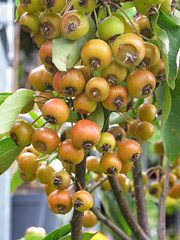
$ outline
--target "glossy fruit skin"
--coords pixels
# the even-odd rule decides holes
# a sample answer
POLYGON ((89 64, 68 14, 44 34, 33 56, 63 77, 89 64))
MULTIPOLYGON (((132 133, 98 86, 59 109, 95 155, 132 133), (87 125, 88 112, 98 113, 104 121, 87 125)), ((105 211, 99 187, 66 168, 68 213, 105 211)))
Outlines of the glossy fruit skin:
POLYGON ((20 0, 20 5, 22 8, 23 9, 27 12, 32 13, 38 11, 40 11, 42 8, 41 0, 32 0, 27 3, 27 1, 25 0, 20 0))
POLYGON ((34 34, 38 33, 40 29, 40 24, 39 17, 36 15, 32 13, 24 12, 26 13, 22 14, 19 20, 19 24, 21 29, 26 32, 34 34))
POLYGON ((149 194, 150 194, 155 197, 158 198, 159 198, 160 193, 161 195, 162 189, 161 184, 159 183, 160 182, 154 181, 150 183, 148 188, 149 194))
POLYGON ((98 37, 103 40, 107 41, 111 39, 113 37, 117 35, 123 34, 124 32, 124 25, 119 19, 114 16, 107 16, 98 26, 98 37))
POLYGON ((37 105, 40 111, 42 111, 42 106, 43 108, 44 103, 51 99, 55 97, 52 92, 46 91, 39 93, 39 95, 43 97, 38 97, 37 96, 36 101, 38 101, 37 105))
POLYGON ((48 204, 51 211, 56 214, 63 214, 63 215, 69 212, 72 208, 72 197, 70 193, 66 190, 57 190, 50 193, 50 194, 48 198, 48 204))
POLYGON ((112 51, 115 61, 124 67, 129 68, 137 66, 143 59, 145 55, 145 45, 143 40, 135 34, 129 33, 128 33, 121 35, 115 39, 112 45, 112 51))
POLYGON ((47 122, 51 123, 49 124, 59 125, 67 121, 67 120, 69 116, 69 109, 67 105, 64 100, 58 98, 54 98, 49 100, 43 105, 42 112, 43 116, 47 122))
POLYGON ((43 44, 47 41, 45 37, 39 32, 35 34, 31 34, 31 39, 32 37, 33 42, 39 50, 43 44))
POLYGON ((96 146, 97 150, 102 153, 107 153, 112 152, 115 147, 116 143, 116 141, 114 137, 111 133, 107 132, 103 132, 102 134, 101 132, 101 136, 100 140, 96 146))
POLYGON ((134 162, 130 161, 132 162, 126 163, 122 162, 122 167, 120 171, 120 174, 124 174, 127 175, 129 171, 133 168, 134 162))
POLYGON ((124 194, 128 192, 130 187, 130 182, 126 175, 122 174, 118 174, 117 177, 119 183, 122 189, 124 194))
POLYGON ((83 14, 75 10, 72 10, 63 15, 63 16, 61 19, 60 25, 60 29, 62 33, 62 35, 71 40, 77 40, 83 37, 88 32, 89 28, 89 23, 87 17, 83 14))
POLYGON ((125 140, 121 142, 120 143, 118 149, 118 155, 122 162, 127 163, 132 162, 130 161, 135 161, 140 157, 141 153, 141 148, 140 144, 136 141, 131 139, 126 139, 128 140, 125 140))
MULTIPOLYGON (((176 186, 177 184, 177 176, 171 172, 169 174, 169 179, 168 183, 169 185, 169 189, 170 189, 176 186)), ((165 175, 166 174, 163 174, 160 180, 160 181, 162 188, 164 187, 165 175)))
POLYGON ((93 11, 95 9, 97 2, 96 0, 88 0, 84 1, 74 0, 72 2, 75 9, 82 13, 87 13, 93 11), (85 3, 80 3, 83 2, 85 3))
POLYGON ((36 172, 38 165, 37 161, 35 160, 37 160, 37 156, 35 154, 28 152, 24 153, 22 153, 18 158, 18 166, 21 171, 25 173, 30 174, 36 173, 36 172))
POLYGON ((107 82, 104 78, 100 77, 93 77, 95 78, 91 78, 87 83, 85 89, 85 91, 88 97, 92 100, 97 102, 102 101, 104 101, 109 96, 110 88, 109 84, 107 82))
POLYGON ((71 182, 71 178, 70 174, 66 171, 64 170, 60 170, 60 171, 52 173, 51 179, 51 183, 53 187, 59 190, 63 190, 68 188, 69 187, 71 182))
POLYGON ((162 4, 161 5, 160 10, 167 14, 169 14, 173 11, 174 11, 177 5, 178 5, 177 2, 178 1, 170 0, 164 0, 162 4))
POLYGON ((40 152, 44 154, 50 154, 55 151, 58 146, 60 141, 59 137, 55 131, 49 128, 45 127, 38 128, 40 129, 35 130, 32 136, 32 143, 35 149, 40 152))
POLYGON ((102 172, 102 170, 100 166, 100 160, 95 156, 88 156, 86 159, 86 169, 87 167, 88 171, 92 171, 98 174, 101 174, 102 172))
POLYGON ((135 120, 131 121, 128 125, 128 131, 129 135, 133 138, 136 138, 137 137, 135 133, 135 129, 137 125, 140 121, 141 120, 135 120))
POLYGON ((147 1, 145 0, 141 1, 143 0, 135 0, 135 5, 137 12, 142 14, 143 15, 149 16, 150 15, 154 15, 156 12, 157 14, 157 12, 160 7, 160 5, 164 0, 147 1))
POLYGON ((22 172, 19 168, 19 175, 22 180, 26 182, 30 182, 36 179, 36 173, 35 172, 31 173, 26 173, 22 172))
POLYGON ((16 10, 17 10, 18 15, 20 16, 26 12, 21 6, 20 3, 19 3, 16 10))
POLYGON ((137 23, 138 23, 138 24, 140 28, 140 34, 141 34, 146 37, 150 37, 152 33, 152 31, 149 20, 147 16, 141 15, 140 14, 136 16, 133 20, 137 23))
POLYGON ((164 61, 161 57, 160 59, 155 65, 150 68, 149 67, 149 71, 151 71, 154 75, 157 81, 164 81, 166 79, 165 66, 164 61))
POLYGON ((61 35, 61 31, 59 26, 60 24, 61 19, 59 15, 55 13, 45 13, 40 16, 41 29, 40 27, 40 30, 42 35, 46 37, 46 39, 52 39, 59 38, 61 35))
POLYGON ((156 80, 153 74, 149 71, 145 69, 138 69, 136 70, 135 70, 129 74, 126 80, 127 90, 128 88, 128 93, 134 98, 136 98, 141 99, 150 96, 155 88, 156 84, 156 80))
POLYGON ((127 104, 128 102, 128 93, 125 87, 124 87, 120 85, 114 85, 116 86, 111 86, 110 89, 109 96, 105 99, 107 100, 102 101, 103 106, 107 109, 111 111, 121 112, 127 104))
POLYGON ((80 70, 82 73, 85 79, 86 84, 93 76, 92 72, 88 66, 80 65, 75 65, 74 68, 80 70))
POLYGON ((80 148, 84 147, 86 151, 86 147, 87 149, 89 144, 90 145, 89 147, 95 146, 99 141, 101 136, 101 133, 98 125, 95 123, 89 120, 84 119, 79 121, 73 126, 71 134, 72 141, 74 145, 80 148))
POLYGON ((44 191, 47 196, 51 195, 49 194, 52 193, 54 191, 56 191, 56 189, 50 184, 45 184, 44 187, 44 191))
POLYGON ((176 199, 180 198, 180 184, 177 184, 176 186, 168 190, 168 196, 172 197, 172 198, 176 199))
POLYGON ((43 79, 43 75, 46 70, 45 69, 44 65, 41 65, 41 66, 34 68, 29 74, 29 78, 31 85, 32 83, 33 88, 34 88, 38 91, 45 91, 46 89, 45 85, 44 87, 43 79))
POLYGON ((51 179, 52 175, 54 172, 55 171, 53 167, 45 165, 40 165, 42 166, 38 167, 36 174, 38 179, 40 183, 45 184, 51 184, 51 179))
POLYGON ((93 205, 93 199, 90 193, 84 190, 79 190, 81 191, 77 191, 72 197, 72 203, 75 209, 81 212, 83 212, 89 210, 93 205))
POLYGON ((49 2, 48 0, 41 0, 41 2, 43 6, 43 8, 47 10, 52 13, 57 13, 62 11, 66 4, 66 0, 53 0, 49 2))
POLYGON ((111 85, 117 85, 124 81, 127 75, 127 68, 125 68, 120 65, 114 60, 106 67, 107 68, 102 69, 101 74, 102 77, 106 79, 110 86, 111 85))
MULTIPOLYGON (((149 68, 157 64, 157 63, 160 59, 160 52, 159 48, 155 45, 151 43, 147 42, 145 42, 145 47, 146 51, 145 56, 143 60, 143 61, 145 64, 146 68, 149 68)), ((141 66, 141 63, 140 64, 141 66)))
MULTIPOLYGON (((48 64, 50 66, 54 67, 54 65, 52 61, 52 40, 45 42, 41 47, 39 53, 40 58, 43 64, 48 64)), ((46 66, 45 67, 46 69, 46 66)))
POLYGON ((29 152, 34 154, 38 157, 40 153, 31 145, 29 146, 24 148, 22 152, 21 153, 29 152))
POLYGON ((39 236, 43 238, 47 237, 46 236, 46 232, 44 228, 40 227, 32 227, 34 226, 27 228, 25 234, 25 236, 30 235, 34 235, 39 236))
POLYGON ((98 222, 98 220, 96 216, 91 210, 88 210, 84 212, 83 225, 86 229, 87 228, 94 227, 98 222))
POLYGON ((152 122, 155 118, 157 113, 157 109, 156 108, 153 104, 148 103, 145 103, 141 104, 138 108, 138 118, 142 121, 152 122))
POLYGON ((152 137, 152 136, 154 132, 154 128, 152 124, 148 122, 144 121, 142 121, 138 123, 135 129, 135 134, 138 139, 142 141, 145 141, 152 137))
POLYGON ((52 90, 50 91, 54 90, 52 84, 53 86, 53 80, 54 74, 46 70, 45 71, 43 75, 43 84, 46 88, 48 90, 52 90))
POLYGON ((157 141, 154 143, 153 149, 154 147, 154 152, 159 155, 162 156, 165 154, 164 150, 164 146, 162 140, 161 139, 157 141))
POLYGON ((33 127, 30 124, 23 121, 19 121, 15 123, 14 123, 12 127, 9 132, 10 138, 17 144, 15 145, 22 146, 27 146, 31 144, 32 139, 32 135, 34 131, 33 127))
POLYGON ((143 185, 145 186, 146 185, 148 181, 148 177, 146 173, 147 172, 142 172, 141 175, 142 175, 143 185))
POLYGON ((83 148, 79 148, 77 147, 73 144, 71 139, 66 139, 68 140, 63 141, 60 145, 58 149, 58 156, 62 162, 73 164, 78 164, 83 160, 84 156, 84 150, 83 148))
POLYGON ((109 176, 113 176, 117 175, 120 171, 122 166, 122 162, 120 158, 114 154, 110 153, 109 153, 105 155, 101 158, 100 162, 100 166, 102 170, 102 172, 109 176))
POLYGON ((94 101, 89 98, 85 92, 81 93, 80 95, 76 96, 76 97, 73 102, 73 105, 76 111, 82 114, 88 114, 94 112, 97 106, 97 102, 94 101))
POLYGON ((70 97, 74 97, 82 93, 84 89, 85 85, 85 80, 83 74, 78 70, 74 68, 73 68, 69 70, 64 74, 64 73, 59 71, 59 72, 56 73, 53 79, 53 84, 54 90, 58 93, 63 96, 70 97))
POLYGON ((114 137, 116 141, 116 146, 118 146, 121 141, 125 140, 126 136, 126 133, 124 129, 118 126, 113 126, 115 127, 111 127, 110 130, 109 128, 107 132, 111 133, 114 137))
POLYGON ((90 69, 98 70, 99 69, 101 70, 109 65, 112 57, 112 53, 111 49, 108 44, 104 41, 100 39, 93 39, 89 41, 83 46, 83 47, 81 51, 81 58, 83 61, 85 65, 90 66, 90 69))

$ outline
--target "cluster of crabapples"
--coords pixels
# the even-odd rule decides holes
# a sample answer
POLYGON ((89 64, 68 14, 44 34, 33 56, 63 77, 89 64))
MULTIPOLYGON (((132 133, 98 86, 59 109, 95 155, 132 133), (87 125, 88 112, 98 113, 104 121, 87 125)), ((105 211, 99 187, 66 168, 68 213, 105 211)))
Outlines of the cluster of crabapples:
MULTIPOLYGON (((113 1, 77 0, 66 2, 66 0, 21 0, 16 10, 20 16, 19 23, 22 30, 29 33, 39 49, 39 54, 42 64, 31 71, 29 75, 29 79, 32 86, 38 93, 32 101, 25 106, 21 112, 23 114, 29 112, 36 103, 41 113, 46 125, 36 129, 30 123, 23 121, 17 121, 12 127, 9 133, 10 137, 17 145, 25 148, 18 158, 18 165, 21 178, 25 181, 32 181, 37 177, 40 183, 45 184, 44 190, 48 196, 48 203, 51 210, 57 214, 65 214, 70 211, 72 207, 79 211, 86 211, 87 218, 93 215, 95 219, 83 224, 87 227, 89 222, 98 223, 95 215, 89 210, 93 205, 93 198, 87 190, 81 190, 71 195, 68 190, 74 178, 75 165, 79 164, 85 159, 88 170, 96 173, 96 182, 105 175, 117 177, 124 192, 128 192, 129 184, 126 174, 132 169, 134 162, 141 156, 141 145, 153 135, 154 129, 151 122, 156 118, 157 110, 152 103, 143 103, 138 107, 136 120, 127 117, 126 112, 130 111, 137 99, 146 99, 152 96, 158 83, 162 83, 165 78, 165 66, 159 49, 156 45, 143 40, 143 36, 147 39, 153 37, 153 30, 147 17, 161 7, 166 13, 175 7, 174 1, 159 0, 149 1, 149 5, 141 1, 135 0, 135 5, 139 14, 130 22, 123 22, 116 15, 112 15, 111 10, 112 4, 117 11, 118 3, 113 1), (88 18, 92 11, 96 16, 96 10, 103 7, 107 8, 108 15, 97 24, 96 37, 86 42, 80 52, 81 61, 65 72, 58 70, 52 60, 52 53, 53 39, 62 38, 74 41, 78 40, 85 36, 89 30, 89 23, 88 18), (96 123, 88 120, 88 116, 96 110, 98 104, 110 112, 119 113, 128 123, 128 139, 124 127, 116 126, 106 127, 102 133, 96 123), (57 150, 57 155, 63 166, 63 170, 55 171, 50 165, 38 162, 38 158, 47 158, 57 150), (59 126, 71 120, 72 128, 67 129, 60 133, 59 126), (100 159, 93 156, 87 156, 93 147, 99 151, 100 159), (79 119, 74 125, 72 121, 72 111, 76 111, 79 119)), ((105 189, 108 185, 108 180, 103 183, 105 189)))

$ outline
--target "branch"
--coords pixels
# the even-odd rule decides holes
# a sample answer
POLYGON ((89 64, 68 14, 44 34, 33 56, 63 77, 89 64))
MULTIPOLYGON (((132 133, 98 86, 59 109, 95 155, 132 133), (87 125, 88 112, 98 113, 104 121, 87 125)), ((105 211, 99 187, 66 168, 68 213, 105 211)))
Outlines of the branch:
POLYGON ((140 161, 141 161, 140 159, 134 162, 133 175, 134 188, 135 198, 136 208, 137 212, 137 216, 138 222, 139 224, 147 235, 148 236, 151 238, 149 226, 148 221, 148 217, 146 205, 144 194, 144 189, 142 175, 140 161))
MULTIPOLYGON (((75 208, 74 210, 71 222, 71 240, 82 240, 82 229, 83 219, 84 213, 76 210, 75 208)), ((86 188, 86 156, 85 156, 82 162, 78 164, 75 166, 76 170, 76 178, 78 179, 78 183, 76 180, 76 191, 78 191, 80 190, 79 183, 83 190, 84 189, 86 188)))
POLYGON ((166 223, 165 206, 165 202, 169 186, 168 182, 169 180, 169 174, 171 170, 171 166, 169 165, 167 169, 164 182, 164 186, 162 194, 160 195, 159 202, 159 217, 158 234, 158 239, 161 240, 165 240, 166 238, 166 223))
POLYGON ((118 235, 116 236, 118 236, 123 240, 131 240, 124 232, 115 225, 103 215, 101 213, 97 208, 93 207, 91 209, 94 213, 98 219, 99 220, 102 222, 112 230, 114 230, 112 231, 118 235))
POLYGON ((107 179, 107 176, 101 179, 91 187, 88 191, 90 193, 91 193, 97 188, 103 184, 107 179))
POLYGON ((114 177, 108 176, 109 181, 113 192, 118 205, 121 212, 121 213, 126 221, 131 230, 138 240, 150 240, 150 239, 144 232, 141 227, 137 222, 129 208, 129 207, 124 196, 121 188, 117 179, 117 177, 114 177))

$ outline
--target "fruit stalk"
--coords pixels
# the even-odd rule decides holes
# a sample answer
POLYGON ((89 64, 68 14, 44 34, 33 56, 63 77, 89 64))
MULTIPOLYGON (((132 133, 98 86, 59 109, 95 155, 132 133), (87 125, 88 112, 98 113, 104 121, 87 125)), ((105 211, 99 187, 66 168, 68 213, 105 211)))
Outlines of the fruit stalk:
MULTIPOLYGON (((71 240, 82 240, 82 229, 83 219, 84 213, 76 210, 75 208, 74 210, 71 222, 71 240)), ((82 162, 81 162, 75 166, 76 179, 78 180, 78 182, 76 181, 76 183, 75 188, 76 192, 80 190, 80 185, 85 191, 86 185, 86 156, 85 156, 82 162)))
POLYGON ((150 239, 145 233, 141 227, 137 222, 129 208, 129 207, 123 194, 122 188, 120 186, 118 180, 116 176, 110 177, 112 176, 108 176, 109 181, 113 192, 117 203, 119 207, 120 211, 127 223, 131 230, 138 240, 150 240, 150 239))
POLYGON ((151 238, 149 226, 148 222, 148 218, 146 204, 144 195, 144 191, 142 175, 141 167, 140 163, 141 159, 138 160, 134 162, 133 175, 134 188, 135 198, 136 208, 137 212, 137 216, 138 222, 139 224, 147 235, 148 236, 151 238))
POLYGON ((105 177, 101 179, 91 187, 88 191, 90 193, 94 192, 94 190, 103 184, 107 179, 107 177, 105 177))
POLYGON ((158 211, 159 209, 159 217, 158 234, 158 239, 161 240, 165 240, 166 238, 166 221, 165 204, 166 198, 169 186, 168 181, 169 183, 169 174, 171 170, 171 166, 169 164, 168 166, 165 177, 164 183, 164 187, 161 196, 160 194, 159 202, 158 207, 159 205, 158 211))
POLYGON ((99 220, 102 222, 117 234, 117 236, 118 236, 123 240, 130 240, 130 238, 120 229, 109 220, 105 217, 101 213, 97 208, 93 207, 91 209, 94 213, 98 219, 99 220))

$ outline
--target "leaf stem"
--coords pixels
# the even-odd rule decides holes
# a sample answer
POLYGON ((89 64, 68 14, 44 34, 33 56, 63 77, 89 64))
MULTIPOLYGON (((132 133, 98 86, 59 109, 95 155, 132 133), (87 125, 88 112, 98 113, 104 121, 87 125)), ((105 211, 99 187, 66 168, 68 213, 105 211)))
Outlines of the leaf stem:
POLYGON ((103 184, 107 179, 107 176, 105 176, 105 177, 101 179, 91 187, 88 191, 90 193, 91 193, 97 188, 103 184))

